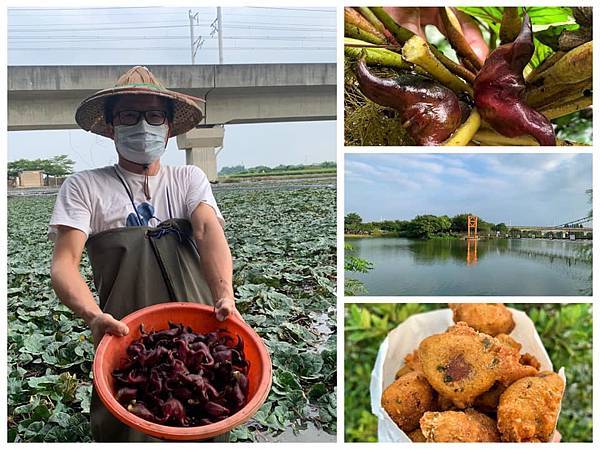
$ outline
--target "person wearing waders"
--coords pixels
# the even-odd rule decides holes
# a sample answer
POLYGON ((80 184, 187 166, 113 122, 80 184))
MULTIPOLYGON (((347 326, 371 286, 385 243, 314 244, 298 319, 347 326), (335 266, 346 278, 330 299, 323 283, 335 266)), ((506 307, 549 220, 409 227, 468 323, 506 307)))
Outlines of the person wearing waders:
MULTIPOLYGON (((83 101, 76 111, 76 121, 81 128, 114 140, 119 162, 115 165, 79 172, 66 178, 58 194, 49 226, 49 238, 55 242, 50 277, 58 298, 90 326, 95 347, 106 333, 122 337, 130 331, 121 319, 132 312, 154 304, 172 301, 185 301, 214 305, 217 319, 224 320, 231 314, 237 314, 232 284, 232 258, 223 229, 224 222, 205 174, 195 166, 167 166, 160 163, 169 138, 189 131, 201 121, 203 115, 197 98, 165 89, 146 67, 136 66, 120 77, 114 87, 100 91, 83 101), (99 300, 99 305, 79 270, 84 247, 88 255, 99 300)), ((124 425, 111 415, 93 390, 90 412, 92 434, 95 441, 112 442, 145 442, 158 440, 124 425)), ((227 440, 227 434, 216 439, 227 440)))

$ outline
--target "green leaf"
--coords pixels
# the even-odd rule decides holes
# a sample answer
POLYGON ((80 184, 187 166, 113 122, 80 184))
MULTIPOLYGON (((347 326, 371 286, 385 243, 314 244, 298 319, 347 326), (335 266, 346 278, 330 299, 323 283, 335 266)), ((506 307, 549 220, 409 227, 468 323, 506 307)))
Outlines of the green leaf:
POLYGON ((551 26, 544 30, 540 31, 534 33, 535 38, 542 43, 550 48, 555 51, 559 51, 559 44, 558 40, 562 32, 566 30, 574 30, 579 28, 579 25, 575 24, 567 24, 569 25, 551 26))

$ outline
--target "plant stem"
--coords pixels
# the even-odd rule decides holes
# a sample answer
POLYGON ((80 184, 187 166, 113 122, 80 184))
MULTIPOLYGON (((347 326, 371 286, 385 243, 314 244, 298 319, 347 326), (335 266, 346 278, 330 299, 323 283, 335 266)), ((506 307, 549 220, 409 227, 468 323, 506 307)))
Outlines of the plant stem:
POLYGON ((377 37, 383 41, 386 41, 385 35, 379 31, 379 30, 357 11, 355 9, 348 7, 344 7, 344 23, 354 25, 364 31, 373 35, 377 37))
POLYGON ((482 66, 482 62, 475 53, 470 45, 466 40, 463 34, 461 26, 456 16, 450 7, 439 7, 438 9, 443 22, 448 40, 459 56, 469 61, 473 65, 475 69, 480 70, 482 66))
POLYGON ((368 21, 381 33, 382 33, 391 44, 400 45, 393 35, 383 24, 371 10, 367 7, 357 7, 358 10, 363 17, 368 21))
MULTIPOLYGON (((370 9, 386 28, 389 30, 399 43, 404 43, 409 39, 416 35, 411 31, 402 27, 396 23, 392 17, 381 7, 371 7, 370 9)), ((459 64, 447 57, 434 46, 430 44, 428 44, 432 52, 439 61, 451 72, 467 81, 467 82, 472 83, 475 78, 475 74, 459 64)))
POLYGON ((344 41, 345 46, 344 49, 345 54, 358 60, 363 54, 368 65, 378 65, 392 67, 400 69, 404 69, 408 67, 408 65, 402 58, 401 54, 382 48, 371 48, 370 44, 366 42, 350 38, 345 38, 344 41))
POLYGON ((385 40, 353 24, 345 22, 344 29, 345 36, 361 40, 367 42, 377 44, 386 44, 385 40))
POLYGON ((370 9, 373 13, 393 35, 399 43, 404 43, 409 39, 415 34, 413 32, 397 24, 391 16, 385 11, 383 7, 370 7, 370 9))
POLYGON ((577 97, 585 95, 585 92, 591 90, 592 86, 592 78, 588 78, 576 83, 570 84, 547 84, 547 83, 526 93, 526 100, 529 105, 535 108, 548 105, 562 98, 575 96, 577 97))
POLYGON ((543 73, 551 67, 565 55, 565 52, 561 51, 556 51, 558 52, 553 53, 544 59, 544 61, 530 72, 526 78, 527 84, 535 84, 539 78, 543 75, 543 73))
POLYGON ((503 13, 502 21, 501 22, 499 36, 502 44, 513 42, 518 35, 521 27, 521 21, 517 7, 505 7, 503 13))
POLYGON ((551 120, 565 116, 572 113, 586 108, 592 105, 592 96, 583 96, 576 99, 560 104, 554 104, 540 110, 538 111, 551 120))
POLYGON ((421 37, 414 35, 403 45, 402 54, 405 60, 419 66, 424 69, 434 78, 451 89, 458 93, 462 92, 466 92, 473 96, 473 91, 472 87, 452 73, 435 57, 427 43, 421 37))
POLYGON ((475 107, 473 108, 467 120, 455 131, 451 137, 442 144, 444 146, 464 146, 468 144, 479 129, 481 122, 481 118, 475 107))
POLYGON ((559 84, 570 84, 579 82, 592 77, 592 70, 593 44, 591 40, 569 51, 553 65, 545 71, 539 75, 535 85, 543 84, 548 86, 559 84))
MULTIPOLYGON (((489 128, 480 128, 473 137, 473 141, 477 141, 480 145, 495 146, 540 146, 537 140, 530 136, 525 135, 514 138, 507 137, 500 134, 489 128)), ((578 143, 556 139, 556 146, 584 145, 578 143)))

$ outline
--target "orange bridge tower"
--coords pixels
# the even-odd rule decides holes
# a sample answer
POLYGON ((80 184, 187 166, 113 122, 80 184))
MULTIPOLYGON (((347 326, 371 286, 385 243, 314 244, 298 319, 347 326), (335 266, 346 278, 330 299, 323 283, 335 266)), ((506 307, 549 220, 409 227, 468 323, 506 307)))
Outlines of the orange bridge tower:
POLYGON ((467 218, 467 239, 471 240, 472 239, 478 240, 477 239, 477 226, 478 220, 477 216, 472 215, 468 215, 467 218))

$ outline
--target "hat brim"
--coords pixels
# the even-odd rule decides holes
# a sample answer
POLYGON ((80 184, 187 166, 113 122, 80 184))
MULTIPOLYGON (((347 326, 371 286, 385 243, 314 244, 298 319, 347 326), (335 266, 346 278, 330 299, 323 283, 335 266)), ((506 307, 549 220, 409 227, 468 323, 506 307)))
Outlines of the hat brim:
POLYGON ((158 90, 142 87, 125 86, 120 88, 110 88, 98 92, 83 101, 79 106, 75 115, 76 122, 84 130, 107 137, 112 138, 111 124, 106 123, 105 110, 106 101, 111 97, 124 95, 152 95, 166 98, 170 100, 173 108, 172 122, 169 137, 180 135, 194 128, 204 117, 198 102, 205 102, 199 98, 168 90, 158 90))

